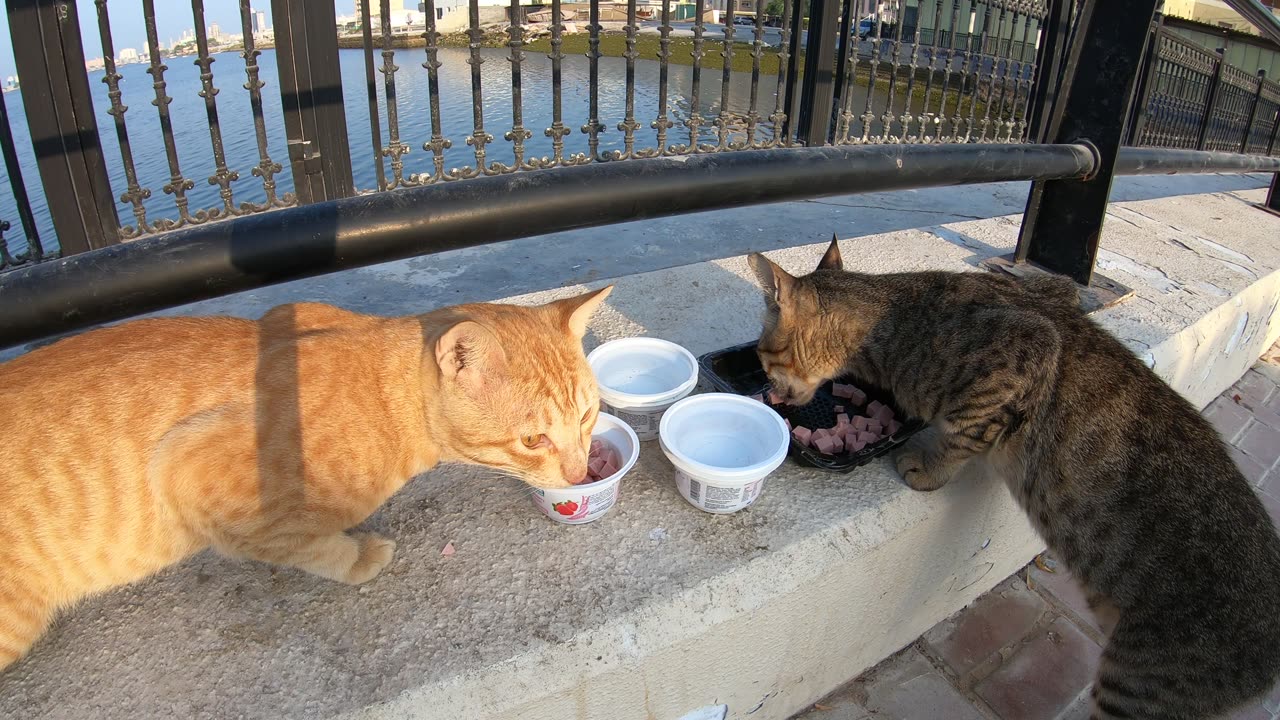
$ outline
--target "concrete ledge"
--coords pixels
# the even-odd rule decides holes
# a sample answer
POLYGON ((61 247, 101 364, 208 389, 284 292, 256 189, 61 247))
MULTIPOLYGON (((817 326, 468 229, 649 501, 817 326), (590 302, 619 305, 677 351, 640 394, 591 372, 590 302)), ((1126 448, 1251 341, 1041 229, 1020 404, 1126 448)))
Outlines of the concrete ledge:
MULTIPOLYGON (((445 468, 416 480, 368 522, 399 541, 398 557, 378 581, 357 590, 294 572, 204 555, 136 586, 96 598, 65 614, 30 657, 0 677, 0 716, 79 718, 174 717, 679 720, 702 708, 724 707, 727 717, 782 720, 902 646, 1009 575, 1042 548, 1004 487, 978 476, 961 477, 936 494, 909 492, 883 462, 843 476, 784 465, 753 509, 731 516, 704 515, 680 499, 657 443, 648 443, 615 511, 599 523, 577 528, 554 525, 536 513, 518 486, 467 468, 445 468), (438 550, 451 540, 458 552, 447 559, 438 550)), ((1098 317, 1200 407, 1232 383, 1279 335, 1280 220, 1247 207, 1261 192, 1248 192, 1138 201, 1115 206, 1104 243, 1104 272, 1136 290, 1134 298, 1098 317)), ((592 329, 590 343, 641 333, 669 338, 699 353, 752 339, 758 331, 759 294, 741 257, 624 277, 592 329)), ((861 270, 971 269, 980 260, 1012 249, 1018 218, 1000 217, 848 239, 843 246, 847 264, 861 270)), ((782 250, 772 255, 792 271, 811 269, 823 249, 816 245, 782 250)), ((568 289, 514 298, 530 304, 577 291, 568 289)))

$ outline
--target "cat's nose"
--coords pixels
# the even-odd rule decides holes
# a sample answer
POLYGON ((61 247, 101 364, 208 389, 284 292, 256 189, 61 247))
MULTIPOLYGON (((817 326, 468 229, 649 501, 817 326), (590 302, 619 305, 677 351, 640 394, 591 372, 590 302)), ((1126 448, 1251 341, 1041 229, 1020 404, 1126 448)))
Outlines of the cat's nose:
POLYGON ((566 482, 572 485, 578 485, 588 481, 587 465, 585 458, 580 460, 574 459, 569 459, 561 462, 561 468, 562 475, 566 482))

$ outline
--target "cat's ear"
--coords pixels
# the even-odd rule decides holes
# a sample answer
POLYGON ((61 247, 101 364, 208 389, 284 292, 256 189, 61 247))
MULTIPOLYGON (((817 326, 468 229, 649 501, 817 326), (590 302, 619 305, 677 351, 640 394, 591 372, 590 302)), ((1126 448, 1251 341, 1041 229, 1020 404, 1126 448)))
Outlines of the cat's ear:
POLYGON ((436 360, 445 378, 451 380, 460 379, 479 382, 488 374, 498 369, 505 360, 505 352, 497 338, 489 329, 474 321, 462 321, 449 328, 438 340, 435 348, 436 360))
POLYGON ((819 270, 843 270, 843 266, 842 257, 840 252, 836 235, 833 234, 831 244, 820 261, 816 269, 819 270))
POLYGON ((759 253, 752 253, 748 258, 748 262, 765 294, 776 303, 781 304, 790 299, 796 279, 780 267, 759 253))
POLYGON ((613 284, 599 290, 586 293, 578 296, 557 301, 550 304, 560 312, 569 330, 575 337, 582 338, 585 334, 591 317, 613 290, 613 284))

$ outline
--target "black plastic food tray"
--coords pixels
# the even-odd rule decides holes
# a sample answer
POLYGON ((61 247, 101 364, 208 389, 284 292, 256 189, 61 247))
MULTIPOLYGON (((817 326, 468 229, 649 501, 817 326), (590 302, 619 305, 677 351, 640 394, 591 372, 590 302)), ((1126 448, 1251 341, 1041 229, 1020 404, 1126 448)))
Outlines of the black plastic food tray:
MULTIPOLYGON (((842 384, 853 384, 867 393, 867 403, 877 400, 893 409, 902 426, 896 434, 854 453, 828 455, 801 444, 791 436, 790 454, 803 464, 831 471, 848 472, 896 448, 925 425, 918 419, 900 419, 905 417, 888 392, 851 377, 837 378, 842 384)), ((704 354, 698 359, 704 377, 720 391, 743 395, 768 394, 768 379, 759 361, 754 342, 704 354)), ((832 395, 832 382, 820 387, 812 401, 805 406, 769 405, 793 425, 801 425, 814 430, 835 425, 834 405, 843 405, 851 416, 866 405, 853 406, 849 400, 832 395)))

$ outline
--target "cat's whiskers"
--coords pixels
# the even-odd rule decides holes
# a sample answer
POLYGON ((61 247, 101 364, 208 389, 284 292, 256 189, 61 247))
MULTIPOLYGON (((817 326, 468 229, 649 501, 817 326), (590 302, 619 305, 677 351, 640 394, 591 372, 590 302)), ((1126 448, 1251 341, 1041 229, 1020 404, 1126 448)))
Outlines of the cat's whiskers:
POLYGON ((486 466, 480 466, 482 477, 516 481, 514 485, 505 483, 493 488, 500 487, 515 490, 517 497, 523 498, 531 496, 538 490, 516 471, 486 466))

